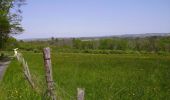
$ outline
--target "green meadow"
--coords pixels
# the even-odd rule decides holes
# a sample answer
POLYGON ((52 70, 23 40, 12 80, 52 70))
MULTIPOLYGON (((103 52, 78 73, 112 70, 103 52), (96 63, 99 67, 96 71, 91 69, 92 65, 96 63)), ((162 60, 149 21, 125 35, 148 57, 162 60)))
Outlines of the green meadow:
MULTIPOLYGON (((55 84, 55 91, 58 98, 64 100, 76 100, 77 89, 78 87, 85 88, 85 100, 170 100, 170 56, 166 55, 148 54, 95 54, 73 53, 51 53, 52 58, 53 76, 55 84)), ((46 90, 45 75, 43 59, 42 53, 23 52, 24 58, 28 63, 33 80, 35 83, 37 89, 33 90, 32 89, 27 81, 24 76, 22 67, 16 59, 12 60, 5 74, 3 79, 0 83, 0 100, 41 100, 46 97, 45 94, 46 90)))

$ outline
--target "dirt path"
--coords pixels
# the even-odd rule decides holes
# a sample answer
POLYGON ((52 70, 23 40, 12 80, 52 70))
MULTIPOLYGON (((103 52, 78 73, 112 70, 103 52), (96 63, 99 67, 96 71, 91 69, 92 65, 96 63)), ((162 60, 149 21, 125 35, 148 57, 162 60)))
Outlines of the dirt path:
POLYGON ((6 69, 10 62, 9 60, 4 60, 6 61, 0 61, 0 80, 1 80, 3 76, 6 69))

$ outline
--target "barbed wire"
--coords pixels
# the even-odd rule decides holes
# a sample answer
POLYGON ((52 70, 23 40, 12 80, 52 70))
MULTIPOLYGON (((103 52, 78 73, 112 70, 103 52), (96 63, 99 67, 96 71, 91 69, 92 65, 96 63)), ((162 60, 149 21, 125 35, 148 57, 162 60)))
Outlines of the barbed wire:
POLYGON ((66 95, 71 99, 69 100, 76 100, 76 98, 72 96, 61 87, 56 83, 54 81, 54 86, 58 88, 57 89, 61 90, 58 92, 61 92, 66 95))

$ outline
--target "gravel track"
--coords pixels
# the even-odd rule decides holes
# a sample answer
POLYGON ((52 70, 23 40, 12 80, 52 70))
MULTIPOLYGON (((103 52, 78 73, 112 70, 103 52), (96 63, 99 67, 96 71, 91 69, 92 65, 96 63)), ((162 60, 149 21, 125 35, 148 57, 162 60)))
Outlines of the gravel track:
POLYGON ((0 80, 1 80, 4 74, 6 69, 8 66, 10 62, 11 61, 0 61, 0 80))

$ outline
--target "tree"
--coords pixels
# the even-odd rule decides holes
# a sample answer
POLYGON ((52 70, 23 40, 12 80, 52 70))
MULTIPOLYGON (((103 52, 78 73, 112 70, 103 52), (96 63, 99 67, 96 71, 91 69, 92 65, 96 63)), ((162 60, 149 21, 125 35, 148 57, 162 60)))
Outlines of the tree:
POLYGON ((0 49, 2 49, 10 36, 10 34, 18 34, 22 32, 23 30, 23 29, 20 23, 22 19, 21 12, 22 14, 22 12, 20 8, 20 7, 25 4, 25 0, 0 0, 0 49))
POLYGON ((81 45, 82 41, 79 39, 75 39, 74 37, 72 41, 73 43, 73 48, 77 49, 81 49, 81 45))

